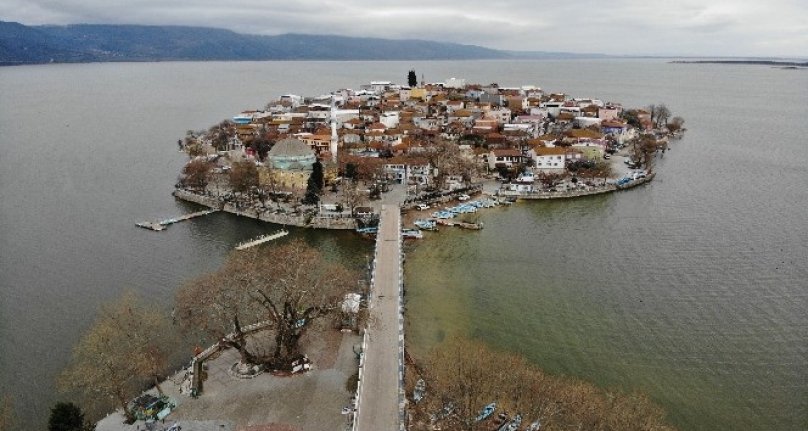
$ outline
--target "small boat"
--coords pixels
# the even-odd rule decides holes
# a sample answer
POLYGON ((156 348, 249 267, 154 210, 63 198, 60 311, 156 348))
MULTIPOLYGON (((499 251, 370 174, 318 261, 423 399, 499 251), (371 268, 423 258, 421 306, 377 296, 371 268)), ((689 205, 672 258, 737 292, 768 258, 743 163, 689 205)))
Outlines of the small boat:
POLYGON ((356 232, 364 235, 376 235, 378 232, 378 227, 365 227, 363 228, 358 228, 357 227, 356 232))
POLYGON ((540 420, 537 420, 530 424, 526 430, 527 431, 539 431, 541 427, 541 423, 540 420))
POLYGON ((419 403, 422 400, 426 393, 426 385, 424 379, 419 379, 416 383, 413 393, 413 399, 415 403, 419 403))
POLYGON ((437 224, 435 220, 433 219, 418 219, 413 222, 414 225, 420 229, 425 230, 437 230, 437 224))
POLYGON ((455 215, 454 213, 449 211, 443 210, 439 211, 437 211, 432 213, 432 217, 438 219, 449 219, 454 217, 455 215))
POLYGON ((422 239, 423 237, 423 233, 418 229, 402 229, 401 233, 404 239, 422 239))
POLYGON ((486 419, 492 415, 496 408, 496 404, 497 403, 493 402, 483 408, 481 412, 478 415, 474 421, 479 422, 486 419))
POLYGON ((456 225, 462 228, 466 229, 475 230, 479 230, 483 229, 483 223, 476 223, 458 222, 456 225))
POLYGON ((521 424, 522 420, 521 414, 518 414, 509 422, 504 423, 497 431, 517 431, 521 424))

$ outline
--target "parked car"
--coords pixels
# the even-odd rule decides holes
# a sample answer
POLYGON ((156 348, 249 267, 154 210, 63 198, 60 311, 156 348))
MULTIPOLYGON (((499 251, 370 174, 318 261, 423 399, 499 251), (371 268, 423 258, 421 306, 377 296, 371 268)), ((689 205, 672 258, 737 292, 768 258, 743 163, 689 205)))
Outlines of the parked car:
POLYGON ((460 201, 466 201, 470 199, 470 196, 466 194, 460 194, 457 199, 460 201))
POLYGON ((421 203, 416 206, 416 207, 418 210, 423 211, 428 209, 431 207, 427 204, 421 203))

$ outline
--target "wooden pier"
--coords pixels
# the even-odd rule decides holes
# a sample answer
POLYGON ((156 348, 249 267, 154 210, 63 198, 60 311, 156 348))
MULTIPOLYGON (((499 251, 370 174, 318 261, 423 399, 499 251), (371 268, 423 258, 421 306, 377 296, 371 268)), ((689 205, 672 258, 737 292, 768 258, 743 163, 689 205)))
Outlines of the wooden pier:
POLYGON ((155 231, 161 231, 166 229, 169 225, 185 221, 190 219, 207 215, 219 211, 211 209, 202 211, 191 213, 174 218, 167 219, 155 222, 148 222, 150 221, 136 223, 136 226, 155 231))
POLYGON ((263 235, 256 238, 252 240, 238 244, 235 248, 237 250, 243 250, 280 238, 286 236, 289 232, 283 229, 279 231, 272 234, 263 235))

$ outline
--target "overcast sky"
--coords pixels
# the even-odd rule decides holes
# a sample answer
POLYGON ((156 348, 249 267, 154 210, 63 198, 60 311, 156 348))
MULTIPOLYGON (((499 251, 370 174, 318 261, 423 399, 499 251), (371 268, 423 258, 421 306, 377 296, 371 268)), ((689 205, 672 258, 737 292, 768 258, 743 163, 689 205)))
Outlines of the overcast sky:
POLYGON ((266 34, 299 33, 396 38, 414 38, 474 44, 499 49, 583 52, 638 55, 747 56, 808 56, 808 0, 458 0, 173 0, 0 0, 0 20, 29 24, 112 23, 209 26, 229 29, 242 33, 266 34))

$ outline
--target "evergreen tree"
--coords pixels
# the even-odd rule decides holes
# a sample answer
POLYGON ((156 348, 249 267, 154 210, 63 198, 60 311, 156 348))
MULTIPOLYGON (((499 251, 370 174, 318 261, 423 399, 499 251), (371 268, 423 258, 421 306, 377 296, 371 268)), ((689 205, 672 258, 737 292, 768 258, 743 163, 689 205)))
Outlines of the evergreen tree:
POLYGON ((312 166, 312 172, 311 176, 314 180, 315 185, 318 190, 318 194, 321 194, 324 187, 324 176, 323 165, 318 159, 312 166))
POLYGON ((417 76, 415 71, 411 69, 408 73, 408 83, 409 87, 414 88, 412 87, 417 87, 417 76))
POLYGON ((70 402, 58 402, 51 410, 51 412, 48 423, 48 431, 82 431, 94 428, 89 426, 85 423, 85 418, 84 414, 78 406, 70 402))
POLYGON ((318 160, 312 166, 312 172, 307 182, 307 186, 306 193, 303 199, 303 203, 309 205, 316 205, 319 201, 319 196, 321 195, 324 185, 324 177, 322 163, 318 160))

